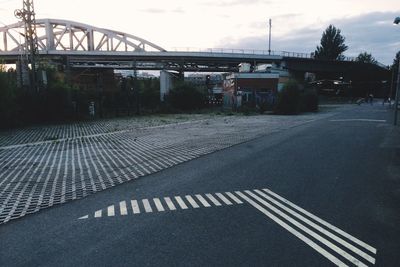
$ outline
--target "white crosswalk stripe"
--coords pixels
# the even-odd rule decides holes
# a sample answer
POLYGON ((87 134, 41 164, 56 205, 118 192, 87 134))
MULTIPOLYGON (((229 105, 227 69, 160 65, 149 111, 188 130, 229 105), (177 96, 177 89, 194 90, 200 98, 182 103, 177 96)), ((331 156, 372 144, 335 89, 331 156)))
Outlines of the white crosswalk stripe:
POLYGON ((126 201, 121 201, 120 204, 120 214, 124 216, 128 214, 126 203, 126 201))
POLYGON ((216 206, 221 206, 222 204, 211 194, 206 194, 206 197, 216 206))
POLYGON ((133 214, 138 214, 140 213, 140 209, 138 203, 138 201, 136 200, 131 200, 131 203, 133 214))
POLYGON ((164 199, 167 204, 168 208, 172 211, 176 210, 176 208, 174 204, 170 198, 169 197, 165 197, 164 199))
POLYGON ((146 213, 150 213, 153 212, 153 211, 148 199, 143 199, 142 202, 146 213))
POLYGON ((201 203, 204 207, 211 207, 211 205, 204 199, 202 195, 198 194, 195 195, 195 196, 201 203))
POLYGON ((223 194, 219 193, 215 193, 215 195, 217 195, 219 199, 220 199, 227 205, 233 205, 233 203, 226 198, 223 194))
POLYGON ((102 210, 97 210, 99 211, 96 211, 94 216, 95 218, 99 218, 102 217, 102 210))
MULTIPOLYGON (((210 207, 231 206, 235 204, 243 204, 243 202, 229 191, 224 193, 231 198, 234 202, 230 201, 227 197, 220 193, 214 193, 222 202, 222 203, 215 197, 211 194, 195 194, 194 196, 186 195, 184 197, 178 196, 174 197, 175 202, 169 197, 148 199, 124 201, 126 200, 121 201, 116 205, 110 205, 106 209, 107 216, 111 217, 116 216, 115 209, 116 206, 120 208, 120 215, 124 216, 128 215, 132 212, 133 215, 141 213, 140 207, 140 203, 142 203, 145 213, 150 213, 154 212, 152 205, 153 202, 157 212, 171 211, 175 211, 179 209, 183 210, 192 209, 190 208, 197 209, 203 207, 209 208, 210 207), (130 203, 130 207, 128 207, 128 203, 130 203), (209 199, 209 202, 205 199, 209 199), (131 212, 127 211, 131 209, 131 212)), ((94 218, 102 218, 103 210, 101 209, 94 212, 94 218)), ((89 215, 80 218, 78 219, 89 219, 89 215)))
POLYGON ((180 196, 175 196, 175 198, 177 202, 181 209, 188 209, 187 205, 185 203, 180 196))
MULTIPOLYGON (((140 214, 140 209, 139 205, 141 202, 146 213, 173 211, 226 206, 242 205, 246 203, 268 217, 312 248, 337 266, 348 266, 349 264, 357 266, 365 266, 376 263, 375 255, 378 251, 373 247, 327 222, 312 214, 268 189, 254 189, 241 191, 208 194, 200 194, 169 197, 126 201, 122 200, 116 205, 110 205, 105 208, 106 212, 106 217, 115 217, 115 207, 119 207, 121 216, 140 214), (127 203, 130 203, 132 212, 128 212, 129 208, 127 203), (152 205, 157 209, 153 210, 152 205)), ((102 218, 104 208, 94 212, 93 217, 89 215, 85 215, 78 218, 80 220, 87 220, 91 218, 97 219, 102 218)))
POLYGON ((112 205, 108 207, 107 212, 107 213, 109 217, 115 216, 115 212, 114 205, 112 205))
POLYGON ((230 192, 225 192, 225 194, 229 196, 236 204, 243 204, 243 202, 233 194, 230 192))
POLYGON ((165 210, 161 203, 160 199, 156 198, 153 199, 153 200, 158 211, 161 212, 165 211, 165 210))
POLYGON ((187 195, 185 196, 188 201, 193 208, 198 208, 200 207, 190 195, 187 195))

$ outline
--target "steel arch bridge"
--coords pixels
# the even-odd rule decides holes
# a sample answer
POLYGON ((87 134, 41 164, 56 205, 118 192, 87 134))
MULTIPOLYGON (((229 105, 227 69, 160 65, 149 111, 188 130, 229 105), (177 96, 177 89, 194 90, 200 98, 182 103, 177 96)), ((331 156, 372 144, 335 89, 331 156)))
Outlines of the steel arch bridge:
MULTIPOLYGON (((129 34, 111 30, 100 28, 77 22, 65 20, 53 19, 37 19, 36 23, 38 46, 40 54, 52 54, 63 51, 76 52, 104 51, 107 52, 165 52, 166 50, 159 46, 139 37, 129 34)), ((0 27, 1 40, 0 45, 0 53, 6 55, 24 51, 24 25, 22 21, 8 26, 0 27)))
MULTIPOLYGON (((272 51, 272 53, 265 51, 234 49, 209 49, 202 51, 169 51, 155 44, 136 36, 121 32, 97 27, 82 23, 67 20, 53 19, 37 19, 36 24, 38 44, 38 52, 42 58, 48 58, 57 63, 73 68, 91 68, 161 70, 173 70, 181 72, 187 71, 202 72, 226 72, 237 71, 238 64, 242 62, 248 62, 252 64, 275 63, 291 70, 302 72, 316 72, 320 71, 331 72, 340 72, 344 70, 355 70, 366 67, 386 72, 386 66, 371 64, 362 64, 355 62, 350 58, 343 61, 328 61, 314 59, 310 54, 279 51, 272 51)), ((24 24, 20 22, 6 26, 0 27, 0 60, 5 63, 13 64, 17 62, 25 52, 24 24)))

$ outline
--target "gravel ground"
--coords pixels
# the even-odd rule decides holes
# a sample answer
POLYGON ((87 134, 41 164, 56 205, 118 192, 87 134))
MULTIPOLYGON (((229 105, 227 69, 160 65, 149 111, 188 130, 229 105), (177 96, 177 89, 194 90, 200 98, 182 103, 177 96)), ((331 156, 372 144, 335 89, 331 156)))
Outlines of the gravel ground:
POLYGON ((253 116, 193 115, 172 115, 95 121, 91 122, 31 128, 2 132, 0 136, 0 224, 55 205, 84 197, 88 195, 114 186, 173 166, 222 149, 256 138, 329 117, 335 114, 335 109, 340 110, 349 108, 343 105, 334 109, 323 108, 321 112, 295 116, 257 115, 253 116))

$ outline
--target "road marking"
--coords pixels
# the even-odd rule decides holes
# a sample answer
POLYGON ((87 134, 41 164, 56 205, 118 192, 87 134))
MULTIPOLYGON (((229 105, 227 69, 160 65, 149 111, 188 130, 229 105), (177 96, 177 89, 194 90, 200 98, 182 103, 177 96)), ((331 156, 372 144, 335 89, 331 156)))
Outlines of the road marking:
POLYGON ((102 217, 102 210, 97 210, 99 211, 96 211, 94 216, 95 218, 99 218, 102 217))
POLYGON ((230 192, 225 192, 225 194, 229 196, 235 203, 236 201, 236 204, 242 204, 244 203, 233 194, 230 192))
POLYGON ((161 212, 165 211, 164 207, 163 207, 161 202, 160 199, 156 198, 153 199, 153 200, 155 204, 158 211, 161 212))
POLYGON ((261 212, 265 215, 273 220, 284 228, 304 242, 322 255, 338 266, 347 266, 347 265, 336 257, 307 237, 299 232, 283 221, 258 204, 254 201, 252 200, 241 192, 240 191, 236 191, 235 193, 255 208, 261 212))
POLYGON ((107 213, 109 217, 111 217, 115 216, 115 214, 114 205, 112 205, 107 208, 107 213))
POLYGON ((195 195, 196 197, 201 203, 204 207, 211 207, 211 205, 204 199, 202 195, 198 194, 195 195))
POLYGON ((219 193, 215 193, 215 195, 216 195, 227 205, 233 205, 233 203, 226 198, 223 194, 219 193))
POLYGON ((178 204, 181 208, 182 209, 188 209, 187 205, 185 203, 180 196, 175 196, 175 198, 178 204))
POLYGON ((371 122, 386 123, 387 121, 387 120, 371 119, 334 119, 329 121, 334 122, 371 122))
POLYGON ((143 199, 142 202, 144 206, 144 208, 146 213, 150 213, 153 212, 153 211, 148 199, 143 199))
POLYGON ((325 235, 354 252, 355 253, 356 253, 365 259, 374 264, 375 264, 375 259, 359 249, 349 243, 341 238, 335 235, 316 224, 311 221, 300 214, 285 206, 280 203, 259 190, 255 190, 253 191, 257 193, 261 196, 282 209, 283 210, 304 222, 320 232, 325 235))
POLYGON ((137 200, 131 200, 131 203, 133 214, 140 214, 140 210, 139 205, 137 200))
MULTIPOLYGON (((252 190, 235 191, 234 194, 230 192, 209 194, 200 194, 180 196, 175 196, 176 206, 170 197, 163 198, 169 210, 172 211, 179 209, 183 210, 224 206, 232 206, 246 203, 253 207, 262 213, 305 243, 326 258, 338 266, 346 266, 350 263, 357 266, 367 266, 366 263, 375 264, 376 260, 373 255, 378 252, 375 248, 308 212, 268 189, 256 189, 252 190)), ((166 212, 166 207, 159 198, 152 198, 157 212, 166 212)), ((133 213, 132 215, 140 213, 139 200, 130 200, 133 213)), ((119 201, 120 215, 128 215, 127 205, 125 200, 119 201)), ((148 199, 142 199, 143 206, 146 213, 152 213, 153 209, 148 199)), ((106 209, 108 217, 114 217, 116 205, 109 205, 106 209)), ((101 218, 104 208, 94 212, 94 218, 101 218)), ((90 218, 89 214, 78 218, 80 220, 85 220, 90 218)))
POLYGON ((123 217, 124 216, 128 215, 126 203, 126 201, 121 201, 120 204, 120 213, 123 217))
POLYGON ((206 194, 207 198, 216 206, 221 206, 222 204, 215 198, 214 197, 214 196, 210 194, 206 194))
POLYGON ((167 204, 168 208, 172 211, 176 210, 176 208, 174 204, 170 198, 169 197, 165 197, 164 199, 167 204))
POLYGON ((187 195, 185 196, 186 198, 193 208, 200 208, 200 207, 190 195, 187 195))
POLYGON ((265 192, 273 196, 290 206, 311 218, 319 223, 332 230, 345 237, 353 242, 375 254, 377 253, 377 250, 373 247, 362 241, 356 238, 340 229, 325 221, 305 210, 284 198, 280 196, 268 189, 263 189, 265 192))
POLYGON ((336 245, 320 235, 305 226, 289 216, 283 212, 274 207, 274 206, 252 192, 247 189, 245 192, 260 203, 262 203, 262 205, 280 216, 290 223, 303 231, 329 248, 345 258, 357 266, 361 266, 365 267, 367 266, 351 255, 336 245))

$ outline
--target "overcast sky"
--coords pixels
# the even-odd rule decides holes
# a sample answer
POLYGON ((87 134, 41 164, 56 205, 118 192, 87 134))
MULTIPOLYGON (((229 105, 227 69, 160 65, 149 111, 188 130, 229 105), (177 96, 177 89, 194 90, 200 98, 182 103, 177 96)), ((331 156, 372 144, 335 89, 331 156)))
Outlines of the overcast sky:
MULTIPOLYGON (((400 16, 400 0, 337 0, 333 1, 313 0, 149 0, 115 0, 111 1, 89 0, 34 0, 37 18, 55 18, 71 20, 109 29, 121 31, 141 37, 168 50, 179 48, 234 48, 264 50, 268 50, 268 19, 272 18, 272 50, 312 53, 320 42, 321 34, 328 25, 332 24, 341 29, 349 49, 345 54, 349 56, 357 56, 361 51, 371 53, 380 63, 391 64, 396 52, 400 50, 400 26, 393 26, 393 21, 396 16, 400 16)), ((0 0, 0 24, 10 24, 16 22, 14 10, 22 7, 22 0, 0 0)))

